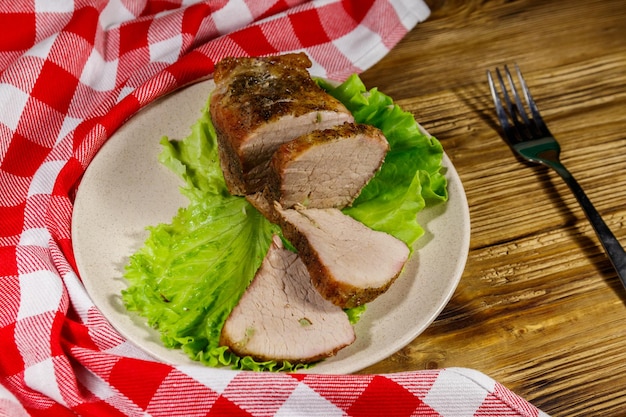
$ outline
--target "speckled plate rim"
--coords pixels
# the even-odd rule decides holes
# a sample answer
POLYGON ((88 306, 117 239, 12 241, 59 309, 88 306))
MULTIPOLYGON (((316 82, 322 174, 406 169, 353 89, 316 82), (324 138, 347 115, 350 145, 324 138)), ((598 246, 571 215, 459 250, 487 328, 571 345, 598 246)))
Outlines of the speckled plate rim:
MULTIPOLYGON (((199 117, 214 84, 209 80, 186 87, 156 101, 134 116, 108 140, 89 165, 79 186, 72 215, 72 242, 78 271, 87 292, 95 305, 122 336, 156 359, 174 365, 198 364, 181 351, 169 349, 162 345, 157 331, 149 327, 143 318, 126 310, 119 295, 127 285, 122 273, 129 256, 142 245, 147 235, 146 227, 171 220, 179 208, 189 203, 179 192, 180 180, 157 160, 161 148, 159 141, 164 135, 177 140, 186 137, 199 117)), ((357 341, 333 357, 306 371, 310 373, 345 374, 358 371, 389 356, 408 344, 433 322, 452 296, 462 275, 469 250, 470 224, 468 205, 460 178, 448 157, 444 155, 444 165, 448 182, 449 199, 447 203, 427 208, 417 216, 426 233, 417 243, 414 254, 401 275, 387 292, 371 303, 355 328, 357 341)))

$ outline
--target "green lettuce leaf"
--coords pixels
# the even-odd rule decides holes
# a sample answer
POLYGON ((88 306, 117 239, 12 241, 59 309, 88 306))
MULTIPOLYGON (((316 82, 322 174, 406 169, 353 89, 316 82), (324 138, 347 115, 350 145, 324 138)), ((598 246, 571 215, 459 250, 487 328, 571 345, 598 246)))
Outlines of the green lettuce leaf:
MULTIPOLYGON (((273 234, 280 234, 279 228, 268 221, 242 197, 233 196, 228 193, 219 162, 215 132, 210 119, 207 104, 189 136, 182 140, 161 139, 163 150, 158 160, 184 180, 181 191, 189 200, 189 206, 180 209, 170 223, 149 227, 149 236, 142 247, 131 256, 124 275, 130 286, 121 294, 128 310, 137 312, 159 331, 164 345, 171 348, 179 348, 192 358, 210 366, 228 366, 237 369, 280 371, 292 371, 306 366, 272 361, 258 362, 249 357, 240 358, 219 344, 219 336, 224 322, 246 289, 267 252, 273 234)), ((416 219, 416 213, 427 205, 447 200, 446 181, 441 169, 443 150, 437 140, 422 133, 411 114, 403 111, 387 96, 374 89, 368 92, 357 76, 353 76, 337 87, 319 79, 320 85, 345 104, 359 122, 371 124, 381 129, 389 141, 391 149, 377 175, 369 182, 353 205, 343 211, 373 228, 392 234, 411 246, 423 232, 416 219)), ((364 306, 346 311, 351 321, 356 322, 365 310, 364 306)))
POLYGON ((171 348, 180 348, 192 358, 213 366, 228 365, 241 369, 294 370, 294 365, 268 362, 258 364, 250 359, 239 358, 219 346, 219 336, 224 322, 254 276, 269 247, 272 235, 280 232, 279 228, 268 221, 242 197, 233 196, 228 193, 217 155, 217 146, 213 128, 206 109, 188 137, 181 141, 161 139, 163 149, 159 160, 186 181, 180 191, 191 200, 188 206, 180 209, 171 223, 148 228, 150 234, 142 247, 130 257, 125 273, 129 286, 122 294, 124 303, 129 310, 138 312, 148 319, 148 323, 159 330, 164 345, 171 348))
POLYGON ((356 122, 373 125, 382 131, 390 144, 390 149, 380 170, 364 189, 351 206, 342 211, 347 214, 376 230, 388 233, 403 241, 411 248, 416 240, 424 233, 415 215, 427 205, 448 200, 446 176, 441 172, 443 149, 439 141, 423 132, 415 120, 412 114, 404 111, 394 103, 392 99, 375 88, 368 91, 357 75, 353 75, 343 84, 336 86, 324 80, 317 80, 318 84, 343 103, 353 114, 356 122))

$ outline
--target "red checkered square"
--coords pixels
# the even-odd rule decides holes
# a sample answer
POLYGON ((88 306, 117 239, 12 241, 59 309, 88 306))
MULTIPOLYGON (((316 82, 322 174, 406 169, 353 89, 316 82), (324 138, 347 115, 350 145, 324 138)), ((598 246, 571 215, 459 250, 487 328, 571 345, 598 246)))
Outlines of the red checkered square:
POLYGON ((313 9, 298 13, 290 14, 289 18, 294 31, 300 43, 304 47, 309 47, 328 42, 332 39, 328 37, 322 24, 317 10, 313 9))
POLYGON ((135 403, 143 409, 147 408, 162 382, 173 369, 169 366, 164 364, 127 358, 121 358, 114 366, 110 373, 109 380, 110 385, 135 403))
POLYGON ((151 15, 160 13, 166 11, 175 9, 180 7, 180 1, 164 0, 150 0, 147 4, 143 11, 142 10, 142 15, 151 15))
POLYGON ((66 112, 72 99, 73 93, 78 83, 77 78, 56 64, 49 61, 47 61, 42 68, 37 81, 31 93, 32 96, 49 105, 53 108, 62 113, 66 112))
POLYGON ((412 416, 415 409, 423 405, 422 401, 409 392, 403 387, 383 376, 375 376, 372 380, 367 388, 347 410, 348 414, 354 417, 368 417, 373 415, 412 416))
MULTIPOLYGON (((24 217, 24 210, 26 205, 25 201, 17 205, 0 206, 0 237, 9 237, 18 235, 23 231, 24 217)), ((0 245, 0 275, 9 275, 15 271, 15 251, 13 247, 0 245)), ((3 201, 3 204, 7 203, 3 201)))
POLYGON ((49 201, 49 210, 45 220, 47 228, 52 229, 52 236, 55 240, 70 239, 71 235, 70 231, 71 221, 71 213, 72 205, 69 199, 64 195, 56 195, 53 193, 49 201))
POLYGON ((0 13, 0 27, 4 33, 0 38, 0 50, 7 51, 16 51, 28 49, 35 43, 36 29, 36 15, 33 13, 0 13))
POLYGON ((60 204, 62 204, 62 208, 59 208, 59 212, 64 213, 68 209, 67 213, 71 214, 71 201, 68 199, 73 198, 74 191, 78 185, 77 180, 82 174, 82 168, 78 162, 78 161, 72 158, 65 164, 59 174, 54 186, 52 193, 53 195, 58 196, 63 200, 60 204))
POLYGON ((226 56, 246 56, 245 50, 228 36, 229 37, 220 37, 209 43, 198 48, 199 51, 207 55, 215 62, 217 62, 226 56))
POLYGON ((119 56, 121 57, 128 53, 138 49, 146 49, 149 45, 148 36, 152 20, 148 19, 144 19, 124 24, 120 27, 119 32, 120 43, 119 44, 119 56))
MULTIPOLYGON (((341 3, 343 7, 347 13, 355 22, 359 22, 363 21, 368 14, 372 15, 372 7, 378 2, 375 0, 343 0, 341 3)), ((378 14, 377 18, 381 18, 383 16, 378 14)))
POLYGON ((269 55, 276 54, 278 50, 273 45, 269 43, 261 27, 257 26, 254 26, 246 30, 230 34, 230 38, 239 45, 249 55, 255 54, 258 55, 269 55))
POLYGON ((28 177, 34 174, 50 151, 49 147, 44 146, 34 143, 25 137, 19 134, 15 134, 10 146, 0 167, 5 172, 18 176, 28 177))
MULTIPOLYGON (((181 26, 181 33, 184 35, 191 35, 192 38, 198 31, 203 21, 207 18, 207 14, 210 13, 209 5, 205 4, 197 4, 186 8, 183 13, 182 17, 181 26)), ((214 36, 218 33, 215 31, 211 31, 208 36, 212 35, 214 36)))
POLYGON ((70 21, 64 29, 65 32, 73 33, 83 38, 92 45, 95 41, 96 33, 98 29, 99 12, 93 7, 88 6, 84 6, 74 12, 70 21))
POLYGON ((198 51, 193 51, 185 56, 175 64, 168 68, 168 72, 176 78, 176 82, 180 85, 183 85, 211 74, 214 68, 214 62, 208 57, 198 51))
POLYGON ((97 346, 93 341, 89 333, 90 332, 89 328, 75 321, 67 319, 63 331, 63 336, 65 341, 71 345, 81 346, 82 348, 94 350, 98 350, 97 346))
POLYGON ((106 131, 100 122, 100 117, 86 120, 77 127, 74 133, 74 137, 73 146, 74 150, 73 157, 77 159, 81 164, 82 166, 86 167, 87 165, 95 155, 100 146, 103 144, 106 139, 106 131))
POLYGON ((251 417, 254 415, 242 409, 235 404, 227 398, 220 396, 213 405, 209 412, 205 415, 208 417, 221 417, 225 416, 240 417, 251 417))
POLYGON ((52 326, 52 330, 50 340, 50 355, 53 357, 65 358, 65 353, 62 344, 63 344, 61 331, 63 328, 66 321, 66 317, 64 312, 67 302, 67 297, 64 297, 64 301, 61 302, 62 306, 61 311, 57 311, 54 317, 52 326))
POLYGON ((77 416, 95 416, 118 417, 128 417, 128 414, 103 401, 95 401, 93 402, 85 402, 76 406, 73 409, 76 413, 77 416))
POLYGON ((197 47, 210 41, 212 41, 219 36, 219 31, 211 15, 205 14, 205 10, 199 8, 200 4, 195 7, 190 7, 183 20, 182 28, 182 32, 185 37, 192 36, 193 41, 189 47, 197 47), (203 34, 200 37, 196 36, 199 32, 203 34), (198 28, 196 32, 194 32, 194 28, 198 28))

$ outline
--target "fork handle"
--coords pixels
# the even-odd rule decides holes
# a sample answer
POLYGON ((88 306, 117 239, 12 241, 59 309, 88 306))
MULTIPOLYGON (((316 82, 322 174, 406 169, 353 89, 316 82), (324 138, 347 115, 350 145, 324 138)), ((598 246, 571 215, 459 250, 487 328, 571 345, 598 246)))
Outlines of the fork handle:
POLYGON ((587 196, 582 188, 572 175, 561 163, 551 165, 567 184, 575 196, 596 233, 616 272, 623 285, 626 287, 626 252, 604 221, 587 196))

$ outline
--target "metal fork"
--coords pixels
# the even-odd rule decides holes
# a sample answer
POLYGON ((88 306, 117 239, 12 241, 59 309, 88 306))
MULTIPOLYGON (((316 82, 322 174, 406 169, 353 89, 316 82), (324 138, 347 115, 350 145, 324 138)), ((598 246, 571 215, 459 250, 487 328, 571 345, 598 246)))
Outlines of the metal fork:
POLYGON ((526 160, 550 167, 560 175, 572 191, 588 218, 622 283, 626 288, 626 252, 601 217, 576 180, 560 161, 560 146, 548 129, 537 108, 519 68, 514 65, 524 98, 530 113, 525 109, 508 67, 504 67, 505 76, 508 83, 508 90, 500 70, 496 68, 495 73, 501 94, 498 93, 491 71, 487 70, 487 77, 498 117, 506 140, 516 153, 526 160))

